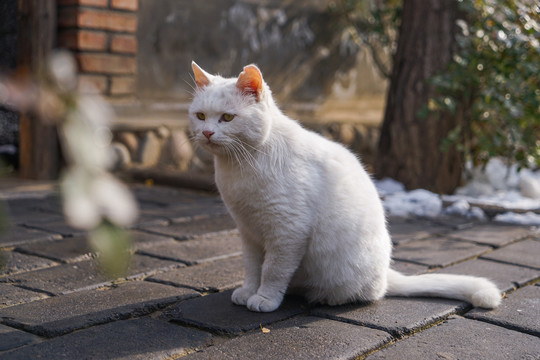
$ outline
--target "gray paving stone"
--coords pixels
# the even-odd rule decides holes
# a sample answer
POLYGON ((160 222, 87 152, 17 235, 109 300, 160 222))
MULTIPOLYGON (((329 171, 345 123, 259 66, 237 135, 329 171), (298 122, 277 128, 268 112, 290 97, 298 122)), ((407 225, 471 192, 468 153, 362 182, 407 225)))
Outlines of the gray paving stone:
POLYGON ((33 359, 37 358, 44 359, 139 359, 144 360, 171 359, 176 358, 212 343, 212 335, 195 329, 186 328, 150 318, 142 318, 111 323, 76 332, 41 343, 20 348, 0 355, 0 359, 33 359))
POLYGON ((192 360, 199 359, 255 359, 274 360, 325 359, 353 359, 381 346, 390 341, 391 337, 386 332, 345 323, 312 317, 295 317, 295 318, 266 327, 270 332, 255 331, 248 335, 233 339, 224 343, 209 347, 187 356, 186 359, 192 360))
POLYGON ((222 202, 214 199, 208 200, 203 198, 203 199, 196 202, 174 204, 163 207, 154 207, 147 209, 143 209, 141 213, 147 216, 153 216, 166 218, 169 222, 184 222, 196 219, 203 219, 227 214, 226 208, 222 202))
POLYGON ((45 298, 48 296, 46 294, 28 290, 16 286, 11 284, 0 283, 0 308, 2 308, 45 298))
POLYGON ((5 324, 25 330, 41 336, 50 337, 58 336, 79 329, 116 320, 139 316, 153 312, 175 302, 199 295, 194 290, 177 288, 155 283, 140 281, 134 281, 121 284, 117 286, 77 292, 50 298, 21 305, 0 309, 0 319, 5 324))
POLYGON ((100 275, 93 260, 89 260, 73 264, 64 264, 45 269, 0 278, 0 282, 5 282, 14 284, 28 288, 40 290, 55 295, 88 288, 103 286, 109 282, 107 279, 100 275))
POLYGON ((138 201, 144 204, 153 204, 158 207, 164 207, 177 205, 196 204, 200 202, 221 202, 218 196, 204 192, 190 190, 163 186, 153 186, 149 187, 138 185, 133 185, 131 188, 132 192, 138 201))
POLYGON ((53 241, 44 241, 18 246, 15 250, 23 253, 32 255, 39 256, 63 263, 72 263, 90 259, 92 255, 86 236, 75 236, 53 241))
POLYGON ((33 197, 12 199, 6 201, 8 217, 15 224, 20 224, 29 219, 36 218, 59 219, 62 214, 60 202, 57 196, 47 196, 42 198, 33 197))
POLYGON ((486 311, 474 309, 465 315, 467 318, 483 320, 501 326, 540 337, 540 287, 536 286, 528 286, 509 294, 498 308, 491 311, 486 311))
POLYGON ((0 266, 0 277, 7 275, 36 270, 53 266, 58 264, 51 260, 38 257, 34 256, 31 256, 12 251, 4 251, 0 250, 0 262, 2 262, 2 266, 0 266))
MULTIPOLYGON (((433 223, 442 226, 448 227, 454 230, 467 229, 472 227, 478 224, 478 222, 472 219, 467 218, 462 216, 443 215, 433 219, 428 219, 433 223)), ((417 220, 419 219, 415 219, 415 221, 417 220)))
POLYGON ((400 244, 415 240, 420 240, 449 232, 451 228, 440 225, 434 224, 430 222, 419 220, 413 222, 409 221, 393 221, 391 220, 389 224, 389 229, 392 241, 395 244, 400 244))
POLYGON ((148 280, 178 286, 193 288, 203 292, 216 292, 231 289, 239 286, 243 283, 244 275, 243 263, 241 257, 233 257, 233 258, 218 260, 197 265, 177 269, 162 273, 157 274, 146 279, 148 280))
POLYGON ((428 271, 429 267, 428 266, 411 263, 400 261, 393 261, 391 265, 391 268, 396 270, 404 274, 409 275, 415 275, 424 273, 428 271))
POLYGON ((85 231, 80 229, 75 228, 67 224, 65 218, 60 218, 59 220, 53 221, 48 220, 40 218, 25 221, 24 226, 34 229, 45 231, 50 233, 54 233, 62 235, 64 237, 69 237, 83 235, 85 234, 85 231))
POLYGON ((35 335, 6 326, 0 324, 0 352, 17 348, 18 347, 34 343, 39 341, 39 337, 35 336, 35 335))
POLYGON ((139 231, 135 230, 131 230, 130 235, 135 249, 143 249, 166 243, 170 243, 174 241, 172 237, 154 234, 139 231))
POLYGON ((57 233, 52 233, 35 229, 30 229, 19 225, 15 225, 10 227, 7 231, 0 234, 0 247, 7 247, 39 241, 45 240, 49 240, 60 239, 61 235, 57 233))
POLYGON ((178 240, 182 240, 191 239, 197 236, 209 233, 217 232, 225 230, 230 230, 236 227, 235 223, 229 215, 221 215, 210 218, 197 219, 192 221, 188 221, 170 224, 169 226, 142 226, 141 229, 150 232, 173 237, 178 240))
POLYGON ((498 247, 503 246, 524 238, 530 235, 530 231, 527 227, 519 226, 488 224, 474 226, 469 229, 458 230, 447 234, 448 237, 472 241, 481 244, 490 245, 498 247))
MULTIPOLYGON (((56 295, 69 293, 75 291, 96 288, 110 283, 110 279, 108 279, 101 274, 94 260, 87 260, 71 264, 64 264, 41 270, 29 272, 12 276, 0 277, 0 282, 6 282, 32 289, 36 289, 56 295)), ((149 275, 159 271, 168 270, 178 266, 183 266, 182 264, 141 255, 133 255, 132 262, 127 277, 130 279, 149 275)))
POLYGON ((540 269, 540 241, 531 239, 518 242, 496 250, 485 255, 482 255, 482 258, 505 262, 506 263, 515 264, 530 267, 536 269, 540 269))
POLYGON ((129 227, 132 229, 136 229, 141 227, 150 226, 167 226, 169 225, 171 221, 167 218, 163 216, 158 215, 154 215, 141 212, 138 219, 136 223, 129 227))
POLYGON ((189 264, 195 264, 227 257, 240 255, 242 250, 241 240, 237 230, 231 230, 207 234, 203 235, 191 240, 183 241, 171 243, 171 242, 160 244, 150 248, 146 248, 138 251, 140 254, 144 254, 170 260, 179 261, 189 264))
POLYGON ((455 316, 437 326, 428 329, 396 343, 365 358, 369 360, 384 359, 448 359, 471 360, 485 359, 496 360, 506 360, 510 359, 531 360, 537 359, 540 352, 540 342, 537 337, 517 332, 483 322, 465 319, 455 316))
POLYGON ((324 317, 336 320, 349 322, 359 325, 372 327, 383 330, 390 333, 395 336, 399 337, 439 321, 468 307, 466 303, 454 300, 427 298, 406 298, 390 297, 371 304, 351 304, 340 306, 322 306, 315 308, 311 311, 312 315, 324 317))
POLYGON ((444 267, 469 258, 480 255, 490 250, 490 247, 481 245, 438 237, 439 238, 430 238, 416 241, 412 241, 396 247, 393 252, 393 258, 397 260, 411 262, 432 267, 444 267))
POLYGON ((264 313, 252 312, 243 306, 234 305, 230 299, 232 291, 212 294, 182 302, 167 309, 161 317, 179 323, 200 328, 222 334, 237 335, 250 330, 292 317, 306 311, 307 304, 300 299, 295 297, 287 297, 278 310, 270 313, 264 313))
POLYGON ((534 279, 540 277, 540 270, 533 269, 492 261, 481 259, 475 259, 435 271, 435 273, 442 273, 468 275, 484 277, 490 279, 503 291, 509 291, 534 279))

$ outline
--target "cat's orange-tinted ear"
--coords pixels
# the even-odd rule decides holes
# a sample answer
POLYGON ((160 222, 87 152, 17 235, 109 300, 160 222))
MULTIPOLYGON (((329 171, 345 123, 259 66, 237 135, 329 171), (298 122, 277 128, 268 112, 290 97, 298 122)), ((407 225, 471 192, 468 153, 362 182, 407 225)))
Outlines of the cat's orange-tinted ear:
POLYGON ((244 67, 243 71, 239 75, 236 86, 244 93, 251 94, 255 96, 257 101, 259 101, 261 97, 263 89, 263 80, 261 71, 255 65, 251 64, 244 67))
POLYGON ((195 81, 197 85, 197 87, 201 88, 208 85, 212 76, 206 72, 193 61, 192 62, 192 67, 195 78, 195 81))

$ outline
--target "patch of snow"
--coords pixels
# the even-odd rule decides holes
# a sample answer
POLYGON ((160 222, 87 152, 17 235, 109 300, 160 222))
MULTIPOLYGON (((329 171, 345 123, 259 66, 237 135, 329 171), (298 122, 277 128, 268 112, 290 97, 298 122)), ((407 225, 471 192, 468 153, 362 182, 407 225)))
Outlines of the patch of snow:
POLYGON ((533 171, 526 169, 519 171, 516 165, 507 165, 501 159, 493 158, 487 164, 483 170, 480 166, 471 170, 472 178, 465 186, 456 190, 456 195, 479 199, 487 204, 526 209, 540 208, 540 171, 533 171), (492 201, 499 202, 496 204, 492 201))
POLYGON ((540 226, 540 214, 538 214, 531 212, 520 214, 512 212, 505 212, 507 213, 500 214, 495 216, 494 221, 508 223, 524 225, 540 226))
POLYGON ((444 208, 444 213, 451 215, 463 216, 463 217, 480 220, 486 220, 487 217, 482 209, 478 207, 473 207, 464 199, 459 199, 445 209, 444 208))
MULTIPOLYGON (((426 190, 419 189, 407 192, 403 184, 388 178, 375 182, 378 192, 384 199, 384 207, 389 216, 407 217, 412 216, 435 217, 445 214, 461 216, 474 219, 483 220, 487 218, 485 213, 479 206, 497 206, 507 209, 536 210, 540 209, 540 170, 534 171, 525 168, 518 172, 516 165, 507 165, 503 160, 495 158, 490 160, 483 170, 479 167, 471 170, 473 177, 465 186, 458 189, 454 195, 445 195, 441 197, 426 190), (442 200, 453 203, 443 210, 442 200)), ((495 221, 532 225, 540 225, 540 215, 530 211, 524 214, 508 212, 495 216, 495 221)))
POLYGON ((412 215, 426 217, 436 217, 440 215, 442 208, 442 201, 438 195, 423 189, 419 189, 408 192, 398 192, 385 197, 384 206, 387 214, 391 216, 406 217, 412 215))
POLYGON ((534 172, 527 169, 522 169, 520 173, 519 186, 522 195, 529 198, 540 200, 540 171, 534 172))
POLYGON ((376 181, 375 182, 376 187, 378 191, 381 196, 385 196, 393 194, 400 192, 404 192, 405 188, 403 184, 397 181, 390 178, 384 178, 384 179, 376 181))

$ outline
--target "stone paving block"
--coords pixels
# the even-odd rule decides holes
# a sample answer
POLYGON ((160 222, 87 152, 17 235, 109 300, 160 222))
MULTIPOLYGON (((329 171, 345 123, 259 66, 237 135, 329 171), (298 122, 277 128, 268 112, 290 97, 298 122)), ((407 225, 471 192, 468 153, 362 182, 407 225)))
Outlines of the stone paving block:
POLYGON ((185 204, 186 203, 173 204, 163 207, 154 207, 142 210, 141 213, 148 216, 161 216, 172 222, 184 222, 196 219, 201 219, 224 215, 228 213, 224 204, 219 200, 212 199, 210 200, 202 199, 201 201, 185 204))
POLYGON ((48 296, 46 294, 32 291, 18 287, 12 284, 0 283, 0 308, 2 308, 45 298, 48 296))
POLYGON ((424 273, 428 271, 429 267, 428 266, 411 263, 400 261, 393 261, 391 264, 391 268, 396 270, 404 274, 409 275, 415 275, 424 273))
POLYGON ((0 247, 7 247, 39 241, 45 240, 49 240, 60 239, 61 235, 57 233, 52 233, 35 229, 30 229, 20 225, 13 225, 5 232, 0 235, 0 247))
POLYGON ((220 202, 219 197, 205 192, 162 186, 153 186, 149 187, 138 185, 134 185, 130 187, 136 199, 142 203, 153 204, 159 207, 163 207, 180 204, 195 204, 201 201, 213 201, 220 202))
POLYGON ((528 268, 492 261, 481 259, 475 259, 435 271, 434 273, 442 273, 468 275, 483 277, 490 279, 498 286, 501 291, 509 291, 534 279, 540 277, 540 270, 536 270, 528 268))
POLYGON ((520 226, 500 225, 492 224, 477 225, 471 228, 455 231, 447 234, 448 237, 470 241, 481 244, 494 246, 498 247, 507 245, 511 243, 524 238, 530 235, 530 230, 526 227, 520 226))
POLYGON ((234 256, 240 255, 242 250, 241 241, 239 234, 237 230, 225 231, 203 235, 194 239, 185 241, 170 243, 164 243, 150 248, 146 248, 138 251, 139 253, 166 259, 184 262, 188 264, 194 264, 234 256))
POLYGON ((166 217, 158 214, 149 213, 143 210, 139 210, 139 215, 136 222, 130 227, 131 229, 140 227, 149 226, 168 226, 171 220, 166 217))
MULTIPOLYGON (((71 292, 100 287, 110 283, 110 279, 108 279, 101 274, 94 260, 88 260, 70 264, 64 264, 41 270, 29 272, 17 275, 0 278, 0 282, 6 282, 11 283, 31 289, 37 289, 54 295, 70 293, 71 292)), ((182 264, 141 255, 134 255, 128 273, 127 278, 136 278, 152 274, 158 271, 168 270, 178 266, 182 266, 182 264)))
POLYGON ((395 244, 400 244, 415 240, 419 240, 449 232, 451 229, 448 227, 431 223, 432 222, 418 220, 413 222, 407 221, 394 221, 390 220, 389 229, 392 241, 395 244))
POLYGON ((76 332, 37 344, 24 347, 0 355, 0 359, 33 359, 37 358, 48 359, 138 359, 142 360, 173 359, 212 343, 212 335, 195 329, 186 328, 150 318, 142 318, 111 323, 76 332))
POLYGON ((467 303, 455 300, 428 298, 411 298, 389 297, 371 304, 351 304, 339 306, 320 306, 312 309, 311 314, 317 316, 348 322, 359 325, 372 327, 386 331, 398 337, 408 334, 463 310, 469 306, 467 303))
POLYGON ((375 329, 371 329, 346 323, 312 317, 296 317, 286 321, 267 326, 269 332, 265 333, 256 330, 248 335, 233 339, 224 343, 209 347, 187 356, 185 360, 206 359, 259 359, 270 360, 329 359, 353 359, 383 345, 391 340, 389 334, 375 329))
POLYGON ((530 267, 536 269, 540 269, 540 241, 531 239, 518 242, 496 250, 482 256, 482 258, 494 260, 512 264, 530 267))
POLYGON ((18 224, 26 220, 33 218, 55 218, 57 219, 62 216, 61 204, 58 196, 53 195, 40 198, 36 197, 19 198, 7 200, 6 202, 8 217, 13 223, 18 224))
POLYGON ((393 252, 393 258, 397 260, 411 262, 432 267, 444 267, 469 258, 480 255, 490 250, 490 247, 471 243, 447 239, 448 238, 429 238, 424 240, 412 241, 396 247, 393 252))
POLYGON ((173 238, 169 236, 158 235, 140 231, 135 230, 131 230, 130 235, 135 249, 142 249, 149 248, 166 243, 173 243, 175 242, 173 238))
MULTIPOLYGON (((508 328, 540 337, 540 287, 536 286, 528 286, 507 295, 500 306, 496 309, 489 311, 478 309, 474 309, 465 315, 468 318, 485 321, 508 328)), ((540 352, 537 354, 540 356, 540 352)))
POLYGON ((51 233, 56 233, 61 235, 64 237, 69 237, 83 235, 85 234, 85 231, 80 229, 75 228, 67 224, 66 220, 64 218, 54 221, 46 220, 39 218, 35 219, 31 219, 25 222, 24 225, 30 228, 45 231, 51 233))
POLYGON ((22 346, 34 343, 39 341, 39 337, 35 336, 35 335, 6 326, 0 324, 0 352, 16 348, 22 346))
POLYGON ((155 283, 140 281, 132 281, 116 286, 77 292, 54 297, 17 306, 0 309, 0 319, 5 324, 25 330, 41 336, 53 337, 91 326, 121 319, 139 316, 153 312, 175 302, 199 295, 194 290, 177 288, 155 283))
POLYGON ((31 256, 12 251, 4 251, 0 250, 0 277, 7 275, 30 271, 36 270, 53 266, 58 264, 51 260, 38 257, 34 256, 31 256))
POLYGON ((18 246, 15 250, 23 253, 42 257, 50 259, 63 263, 72 263, 90 259, 92 255, 86 236, 77 236, 73 237, 69 237, 54 241, 44 241, 18 246))
POLYGON ((488 323, 466 319, 455 316, 441 324, 423 331, 387 347, 367 357, 366 360, 387 359, 448 359, 471 360, 483 359, 496 360, 506 360, 510 359, 531 360, 537 359, 540 352, 540 342, 537 337, 496 326, 488 323))
POLYGON ((233 257, 233 258, 218 260, 197 265, 177 269, 162 273, 157 274, 146 279, 148 280, 178 286, 193 288, 203 292, 214 292, 226 290, 241 286, 244 278, 244 271, 242 257, 233 257))
POLYGON ((200 328, 222 334, 237 335, 250 330, 292 317, 306 311, 307 305, 304 301, 296 297, 287 297, 278 310, 268 313, 251 312, 246 307, 233 304, 230 299, 232 291, 212 294, 182 302, 167 309, 161 317, 179 323, 200 328))
POLYGON ((141 226, 142 230, 154 233, 173 237, 178 240, 184 240, 193 238, 204 234, 234 229, 236 226, 232 218, 228 215, 215 216, 217 217, 199 219, 183 222, 173 223, 168 226, 141 226))
POLYGON ((0 282, 10 283, 32 289, 40 290, 52 295, 56 295, 87 288, 94 288, 105 285, 110 281, 100 275, 94 261, 89 260, 73 264, 64 264, 45 269, 0 278, 0 282))
MULTIPOLYGON (((428 219, 434 224, 450 228, 454 230, 467 229, 477 225, 478 223, 477 221, 461 216, 443 215, 436 218, 428 219)), ((417 220, 419 219, 415 219, 415 221, 417 220)))

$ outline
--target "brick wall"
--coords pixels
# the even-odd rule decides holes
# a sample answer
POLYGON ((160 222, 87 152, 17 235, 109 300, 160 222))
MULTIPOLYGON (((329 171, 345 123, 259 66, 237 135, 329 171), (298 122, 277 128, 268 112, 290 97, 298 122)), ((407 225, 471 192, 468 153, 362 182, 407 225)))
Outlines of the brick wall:
POLYGON ((113 97, 122 97, 134 95, 136 89, 135 82, 137 70, 137 40, 136 36, 138 0, 57 0, 59 33, 58 40, 59 46, 74 51, 79 65, 81 88, 86 83, 91 83, 102 94, 113 97))

